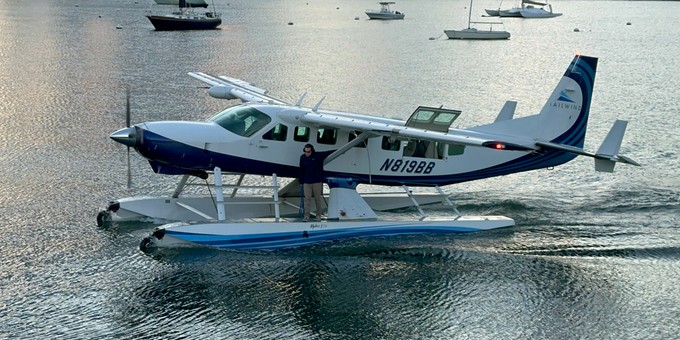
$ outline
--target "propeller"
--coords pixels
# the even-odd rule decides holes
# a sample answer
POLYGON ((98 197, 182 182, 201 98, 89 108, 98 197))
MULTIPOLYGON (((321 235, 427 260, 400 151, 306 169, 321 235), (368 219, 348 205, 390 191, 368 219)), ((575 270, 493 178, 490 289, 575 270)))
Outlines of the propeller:
MULTIPOLYGON (((129 85, 126 89, 126 127, 129 128, 131 123, 130 97, 130 88, 129 85)), ((130 147, 128 144, 127 149, 127 188, 130 189, 132 185, 131 165, 130 156, 130 147)))

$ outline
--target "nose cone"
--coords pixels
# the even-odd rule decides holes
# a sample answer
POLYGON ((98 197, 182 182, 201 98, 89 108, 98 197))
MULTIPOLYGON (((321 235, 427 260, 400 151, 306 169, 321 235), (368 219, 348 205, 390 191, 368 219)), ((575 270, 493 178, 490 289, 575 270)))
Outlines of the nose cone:
POLYGON ((125 145, 129 147, 134 147, 136 142, 136 132, 134 127, 127 127, 129 128, 124 128, 117 131, 111 134, 109 137, 115 141, 125 145))

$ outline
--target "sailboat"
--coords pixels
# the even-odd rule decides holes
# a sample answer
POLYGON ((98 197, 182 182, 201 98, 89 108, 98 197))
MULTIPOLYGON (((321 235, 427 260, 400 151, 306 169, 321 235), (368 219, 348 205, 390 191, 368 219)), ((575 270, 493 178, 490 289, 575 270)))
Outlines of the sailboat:
POLYGON ((461 30, 445 30, 444 32, 449 39, 459 39, 482 40, 495 40, 510 39, 510 33, 506 31, 493 31, 493 24, 502 24, 502 22, 475 22, 471 21, 472 4, 473 0, 470 1, 468 20, 468 27, 461 30), (490 26, 488 30, 480 30, 470 26, 473 24, 485 24, 490 26))
POLYGON ((213 11, 199 12, 194 10, 187 2, 187 0, 178 0, 177 4, 180 10, 167 14, 155 14, 148 12, 146 16, 150 21, 156 30, 162 31, 173 30, 197 30, 214 29, 218 27, 222 22, 220 14, 215 12, 213 5, 213 11))

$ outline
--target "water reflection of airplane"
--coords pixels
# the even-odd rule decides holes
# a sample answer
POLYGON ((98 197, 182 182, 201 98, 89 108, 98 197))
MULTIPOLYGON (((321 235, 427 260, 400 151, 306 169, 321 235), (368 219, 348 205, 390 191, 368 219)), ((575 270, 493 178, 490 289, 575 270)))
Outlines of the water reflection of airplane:
POLYGON ((457 217, 446 223, 421 217, 419 221, 400 224, 379 222, 374 210, 394 208, 418 200, 407 196, 398 201, 393 196, 374 199, 356 193, 357 184, 402 186, 408 194, 410 186, 440 186, 560 165, 580 155, 594 158, 596 170, 612 172, 617 162, 639 165, 633 160, 618 154, 627 122, 617 120, 596 153, 583 149, 598 58, 576 55, 538 115, 513 118, 516 102, 507 102, 493 123, 462 129, 450 128, 461 111, 421 106, 405 121, 320 109, 321 101, 311 108, 301 106, 303 97, 294 105, 269 96, 265 90, 238 79, 195 73, 189 75, 210 85, 209 94, 215 98, 240 99, 244 104, 228 108, 212 117, 208 122, 187 122, 167 121, 142 123, 114 132, 111 138, 134 149, 149 161, 154 171, 160 174, 184 175, 173 197, 123 199, 112 202, 106 212, 100 213, 99 220, 133 219, 144 216, 173 220, 225 220, 224 204, 239 203, 238 209, 230 209, 228 218, 255 218, 296 213, 299 207, 284 197, 299 192, 296 180, 274 194, 274 205, 260 205, 266 197, 226 198, 222 195, 221 170, 234 173, 296 178, 298 174, 298 161, 303 145, 310 142, 319 151, 335 151, 325 159, 324 167, 331 191, 327 219, 321 223, 296 222, 280 223, 273 230, 269 224, 251 221, 246 230, 232 223, 212 223, 157 228, 153 236, 147 239, 149 245, 179 242, 205 243, 220 247, 249 248, 272 248, 311 243, 322 239, 369 234, 466 231, 514 225, 514 220, 504 217, 457 217), (190 176, 205 178, 214 171, 217 205, 212 197, 202 197, 202 203, 178 196, 190 176), (360 221, 340 227, 344 221, 360 221), (261 238, 271 239, 263 244, 261 238))

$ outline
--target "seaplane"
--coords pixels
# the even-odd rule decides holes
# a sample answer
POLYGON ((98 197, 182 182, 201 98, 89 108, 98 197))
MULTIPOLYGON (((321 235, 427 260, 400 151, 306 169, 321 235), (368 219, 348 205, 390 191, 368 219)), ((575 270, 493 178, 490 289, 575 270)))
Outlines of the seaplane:
POLYGON ((493 122, 467 128, 451 128, 462 111, 440 107, 418 106, 406 121, 363 114, 322 109, 320 101, 312 107, 303 106, 304 94, 293 104, 271 96, 265 89, 236 78, 192 72, 188 75, 207 85, 209 95, 216 98, 242 101, 216 114, 206 122, 172 121, 145 122, 130 126, 128 98, 128 126, 112 133, 109 138, 134 150, 149 161, 154 173, 180 176, 178 187, 169 197, 134 197, 115 200, 98 216, 98 222, 123 221, 145 218, 161 219, 170 222, 155 228, 139 245, 143 249, 170 247, 199 246, 236 249, 276 249, 302 246, 350 237, 467 232, 514 226, 514 219, 503 216, 465 216, 460 213, 441 190, 441 186, 563 165, 579 156, 593 157, 596 171, 613 172, 616 162, 639 166, 637 162, 619 152, 628 121, 616 120, 596 152, 586 151, 584 145, 598 59, 576 54, 539 113, 515 118, 516 101, 507 101, 493 122), (298 162, 303 146, 309 142, 317 150, 331 153, 324 161, 324 177, 330 191, 325 218, 308 222, 301 219, 298 162), (430 217, 422 211, 420 199, 433 203, 430 196, 418 197, 412 193, 411 187, 432 187, 438 191, 437 200, 453 205, 451 217, 430 217), (239 197, 234 195, 245 175, 272 176, 271 195, 239 197), (205 179, 214 177, 214 196, 182 197, 181 191, 192 179, 205 179), (403 197, 366 195, 357 191, 359 185, 391 186, 404 189, 403 197), (420 215, 405 220, 382 218, 378 213, 403 206, 406 202, 416 207, 420 215), (239 174, 235 185, 224 185, 222 174, 239 174), (290 179, 289 184, 282 188, 277 183, 282 178, 290 179), (231 196, 223 189, 233 189, 231 196))

